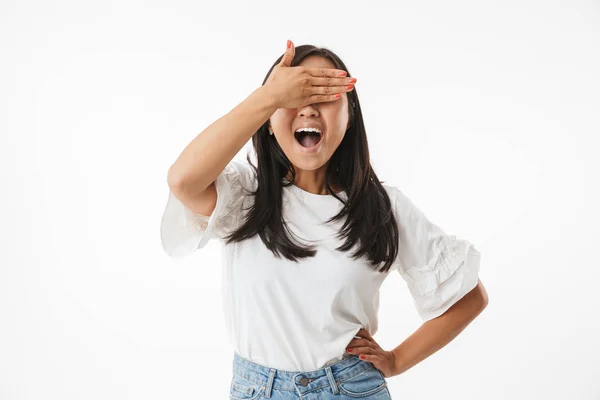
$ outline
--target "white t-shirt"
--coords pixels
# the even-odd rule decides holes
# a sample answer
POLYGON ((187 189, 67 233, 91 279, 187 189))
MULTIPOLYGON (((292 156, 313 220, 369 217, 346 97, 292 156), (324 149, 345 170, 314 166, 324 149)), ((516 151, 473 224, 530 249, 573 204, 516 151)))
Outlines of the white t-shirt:
MULTIPOLYGON (((440 315, 477 285, 480 253, 470 242, 446 234, 434 224, 397 188, 384 185, 393 206, 400 233, 399 254, 388 274, 378 272, 365 261, 354 261, 349 254, 334 250, 343 242, 335 236, 343 222, 323 223, 341 209, 342 203, 333 196, 309 193, 294 185, 283 188, 283 216, 289 229, 303 239, 318 246, 316 256, 295 263, 283 257, 277 258, 265 246, 258 235, 242 242, 226 244, 221 238, 242 224, 245 210, 255 197, 246 195, 242 188, 256 189, 256 182, 250 164, 233 159, 216 179, 217 203, 211 217, 192 213, 171 191, 161 222, 161 237, 163 248, 170 257, 181 258, 203 247, 211 237, 222 242, 222 304, 230 344, 239 355, 263 366, 290 371, 312 371, 342 359, 347 345, 362 327, 374 335, 378 327, 379 289, 390 271, 398 271, 407 284, 421 319, 426 321, 440 315)), ((343 191, 339 197, 347 198, 343 191)))

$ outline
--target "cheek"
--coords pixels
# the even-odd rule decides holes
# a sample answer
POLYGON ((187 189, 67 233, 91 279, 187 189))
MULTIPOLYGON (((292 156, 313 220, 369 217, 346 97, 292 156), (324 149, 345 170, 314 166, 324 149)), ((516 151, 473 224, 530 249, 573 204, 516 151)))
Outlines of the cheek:
POLYGON ((348 117, 343 110, 338 110, 335 114, 331 115, 328 120, 330 129, 329 131, 331 140, 339 143, 343 138, 346 132, 346 128, 348 123, 348 117))
POLYGON ((287 109, 282 108, 278 109, 271 115, 270 120, 273 125, 277 125, 279 126, 284 123, 289 122, 290 118, 290 114, 288 109, 287 109))
POLYGON ((336 134, 332 137, 330 137, 330 143, 331 147, 337 148, 341 143, 344 137, 344 132, 343 132, 336 134))

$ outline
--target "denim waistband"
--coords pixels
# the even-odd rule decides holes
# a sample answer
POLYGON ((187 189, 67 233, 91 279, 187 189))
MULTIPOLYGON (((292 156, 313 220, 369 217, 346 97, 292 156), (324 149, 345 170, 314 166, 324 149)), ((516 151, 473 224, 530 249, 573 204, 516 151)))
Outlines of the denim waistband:
POLYGON ((289 371, 272 368, 257 364, 241 356, 236 352, 234 352, 233 365, 233 374, 253 382, 265 386, 264 398, 271 398, 271 390, 289 390, 293 392, 298 391, 301 393, 309 392, 324 386, 330 386, 333 394, 339 393, 338 385, 339 383, 356 375, 368 369, 376 368, 370 362, 364 361, 354 354, 344 354, 343 359, 313 371, 302 372, 300 371, 289 371))

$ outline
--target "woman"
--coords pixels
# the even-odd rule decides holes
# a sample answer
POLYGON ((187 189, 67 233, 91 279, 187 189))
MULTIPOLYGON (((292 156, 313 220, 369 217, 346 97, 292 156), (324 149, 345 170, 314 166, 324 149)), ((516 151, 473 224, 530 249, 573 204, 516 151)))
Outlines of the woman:
POLYGON ((356 90, 344 64, 332 51, 304 44, 296 49, 289 40, 286 52, 274 63, 262 84, 249 97, 198 135, 184 150, 168 171, 169 197, 161 223, 161 237, 164 249, 171 257, 183 257, 204 246, 211 237, 223 240, 223 303, 230 342, 234 348, 233 373, 229 395, 231 399, 342 399, 351 398, 390 399, 386 378, 400 374, 446 344, 485 308, 487 297, 478 277, 480 254, 470 242, 448 235, 426 218, 398 188, 381 184, 370 164, 367 138, 356 90), (378 326, 379 288, 391 270, 397 270, 406 281, 424 324, 417 332, 392 351, 383 350, 372 337, 378 326), (232 159, 251 137, 258 165, 232 159))

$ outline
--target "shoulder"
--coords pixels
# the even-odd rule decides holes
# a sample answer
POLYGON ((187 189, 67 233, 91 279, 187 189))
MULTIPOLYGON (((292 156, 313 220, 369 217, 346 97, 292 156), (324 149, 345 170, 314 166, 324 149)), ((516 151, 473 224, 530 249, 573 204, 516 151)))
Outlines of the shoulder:
POLYGON ((406 193, 397 186, 382 183, 382 185, 385 189, 389 196, 393 211, 395 212, 398 218, 403 219, 408 218, 412 218, 416 216, 420 216, 420 210, 416 208, 415 204, 413 202, 406 194, 406 193))
POLYGON ((398 187, 390 184, 385 183, 381 183, 382 186, 385 190, 388 195, 391 204, 394 209, 396 208, 398 199, 402 194, 402 193, 398 187))
POLYGON ((396 194, 398 190, 397 186, 385 183, 381 183, 382 186, 386 191, 388 195, 392 199, 396 197, 396 194))

